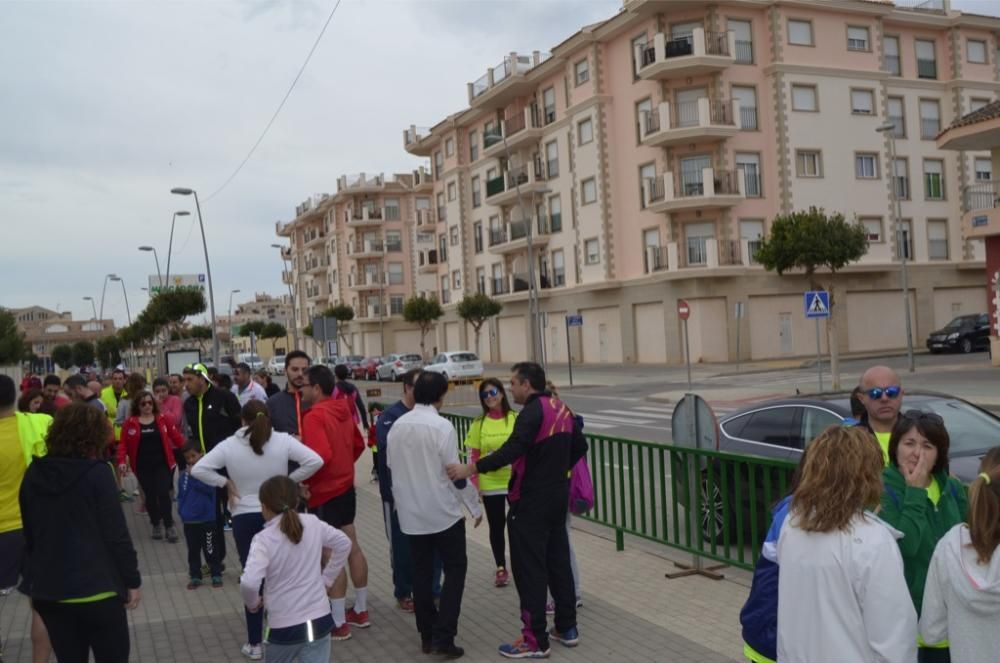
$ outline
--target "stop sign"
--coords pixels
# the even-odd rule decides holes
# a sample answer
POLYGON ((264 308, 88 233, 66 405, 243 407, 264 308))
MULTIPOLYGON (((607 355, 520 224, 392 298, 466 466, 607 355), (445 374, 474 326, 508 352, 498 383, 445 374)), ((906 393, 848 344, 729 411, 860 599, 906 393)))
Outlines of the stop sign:
POLYGON ((678 315, 681 320, 687 320, 690 315, 690 307, 687 301, 683 299, 679 299, 677 303, 677 309, 678 315))

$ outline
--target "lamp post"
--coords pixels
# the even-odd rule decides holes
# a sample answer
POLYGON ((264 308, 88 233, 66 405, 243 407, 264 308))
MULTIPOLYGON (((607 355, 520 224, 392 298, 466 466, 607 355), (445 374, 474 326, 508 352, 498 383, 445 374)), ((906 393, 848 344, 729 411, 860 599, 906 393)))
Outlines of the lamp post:
POLYGON ((232 289, 229 295, 228 318, 230 345, 230 354, 233 354, 234 350, 233 335, 232 308, 233 294, 240 293, 241 289, 232 289))
POLYGON ((86 296, 82 299, 91 303, 93 311, 95 321, 98 319, 97 314, 96 305, 92 296, 86 296))
POLYGON ((125 284, 123 278, 118 276, 114 276, 109 280, 117 282, 121 282, 122 286, 123 292, 126 308, 128 323, 131 327, 132 322, 131 318, 130 311, 125 284))
POLYGON ((172 249, 172 242, 175 224, 177 216, 187 216, 191 213, 181 210, 183 211, 176 211, 173 215, 171 226, 170 237, 168 243, 168 250, 166 274, 166 283, 169 284, 170 268, 172 249))
POLYGON ((100 313, 98 317, 99 320, 103 320, 103 311, 107 284, 108 280, 116 278, 116 274, 107 274, 104 281, 101 298, 100 313))
MULTIPOLYGON (((298 348, 297 335, 297 316, 295 308, 295 297, 292 284, 289 279, 288 287, 292 310, 292 318, 289 325, 292 337, 292 344, 293 348, 298 348)), ((279 249, 280 255, 283 265, 283 271, 287 271, 292 275, 290 255, 287 259, 284 251, 285 247, 281 244, 273 243, 270 247, 279 249)))
POLYGON ((894 131, 896 127, 895 122, 887 122, 876 128, 877 132, 885 134, 888 138, 889 146, 889 166, 891 174, 891 184, 896 241, 899 248, 901 288, 902 288, 908 363, 909 372, 915 372, 915 364, 913 338, 910 313, 910 307, 908 283, 908 265, 909 237, 904 236, 901 218, 901 205, 895 177, 896 149, 894 131))
POLYGON ((145 245, 137 248, 141 251, 153 253, 156 266, 157 270, 158 280, 160 288, 162 289, 164 285, 163 277, 158 260, 158 256, 156 251, 154 247, 145 245))
POLYGON ((213 332, 212 336, 213 348, 213 361, 217 367, 220 361, 220 354, 219 339, 217 331, 217 324, 214 305, 214 295, 213 284, 202 216, 200 210, 200 203, 196 191, 189 188, 176 187, 171 190, 171 194, 182 195, 194 195, 201 234, 206 265, 206 271, 208 283, 210 311, 212 328, 213 332))

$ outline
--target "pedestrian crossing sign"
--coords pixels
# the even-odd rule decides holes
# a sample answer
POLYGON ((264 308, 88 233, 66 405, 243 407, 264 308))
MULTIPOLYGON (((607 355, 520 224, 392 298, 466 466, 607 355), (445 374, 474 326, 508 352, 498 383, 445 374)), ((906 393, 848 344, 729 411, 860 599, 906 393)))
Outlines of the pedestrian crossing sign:
POLYGON ((826 318, 830 316, 829 293, 825 291, 810 291, 805 293, 804 299, 805 313, 806 318, 826 318))

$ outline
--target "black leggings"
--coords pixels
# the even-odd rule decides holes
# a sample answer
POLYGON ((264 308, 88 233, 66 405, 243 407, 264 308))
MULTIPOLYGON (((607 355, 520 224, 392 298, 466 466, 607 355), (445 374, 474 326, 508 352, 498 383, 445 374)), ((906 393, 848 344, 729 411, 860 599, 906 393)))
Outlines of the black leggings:
POLYGON ((172 472, 163 459, 148 463, 138 463, 136 469, 136 477, 145 494, 145 505, 151 524, 155 526, 162 524, 168 527, 173 527, 172 501, 170 495, 172 487, 172 472))
POLYGON ((124 603, 118 595, 107 599, 90 603, 71 604, 34 600, 33 607, 40 615, 47 629, 53 650, 59 663, 88 663, 90 651, 93 651, 95 663, 128 663, 130 644, 128 625, 124 603))
POLYGON ((506 567, 505 546, 506 511, 507 495, 484 495, 482 499, 488 523, 490 544, 497 567, 506 567))

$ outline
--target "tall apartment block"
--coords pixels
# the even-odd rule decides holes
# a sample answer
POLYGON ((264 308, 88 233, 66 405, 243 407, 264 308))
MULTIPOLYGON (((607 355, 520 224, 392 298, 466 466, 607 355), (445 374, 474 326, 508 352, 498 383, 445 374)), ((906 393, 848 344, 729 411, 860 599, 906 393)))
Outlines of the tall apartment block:
MULTIPOLYGON (((604 363, 682 362, 683 344, 675 303, 687 299, 693 361, 735 360, 738 324, 743 360, 815 353, 813 326, 804 318, 802 293, 809 287, 802 275, 768 273, 753 260, 774 216, 814 206, 855 218, 867 228, 869 253, 841 274, 834 295, 841 352, 891 350, 906 345, 899 256, 908 258, 915 343, 958 314, 987 310, 982 240, 962 236, 963 188, 993 176, 989 153, 938 150, 934 138, 953 120, 995 99, 1000 88, 999 18, 953 12, 947 0, 914 3, 855 0, 719 0, 626 0, 617 15, 579 30, 548 53, 510 53, 468 86, 468 106, 427 129, 412 126, 403 132, 406 152, 431 159, 432 178, 412 195, 428 209, 434 238, 407 250, 411 271, 428 280, 412 287, 434 293, 446 307, 432 343, 443 350, 476 349, 486 360, 510 362, 529 356, 529 252, 533 261, 546 359, 604 363), (452 306, 464 293, 485 292, 503 302, 504 310, 473 349, 473 335, 452 306), (581 313, 584 323, 567 337, 564 317, 581 313), (894 193, 901 199, 901 243, 896 240, 894 193), (892 132, 875 130, 889 121, 896 125, 892 132)), ((393 340, 411 344, 386 350, 412 350, 416 345, 403 324, 393 340)), ((341 301, 367 295, 340 286, 341 301)))

